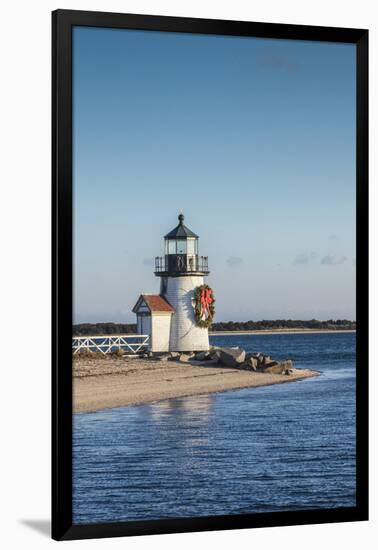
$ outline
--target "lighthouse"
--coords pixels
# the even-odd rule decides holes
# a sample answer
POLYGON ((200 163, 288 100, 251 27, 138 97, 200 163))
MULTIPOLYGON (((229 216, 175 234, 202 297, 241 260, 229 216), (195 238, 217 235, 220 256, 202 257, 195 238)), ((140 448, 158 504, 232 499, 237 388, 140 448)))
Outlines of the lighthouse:
POLYGON ((212 291, 204 282, 204 277, 209 276, 208 257, 199 255, 199 237, 184 224, 184 216, 182 212, 178 217, 179 224, 164 236, 164 255, 155 258, 155 274, 160 280, 160 291, 158 295, 142 294, 133 309, 137 316, 138 333, 150 334, 150 350, 155 351, 179 351, 183 352, 200 351, 207 351, 209 347, 208 327, 211 323, 214 313, 214 299, 212 291))

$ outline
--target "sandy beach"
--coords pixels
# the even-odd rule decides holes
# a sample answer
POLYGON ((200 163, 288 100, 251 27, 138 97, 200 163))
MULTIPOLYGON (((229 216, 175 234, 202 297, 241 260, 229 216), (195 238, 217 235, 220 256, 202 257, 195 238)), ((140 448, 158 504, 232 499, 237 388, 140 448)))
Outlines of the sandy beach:
POLYGON ((83 412, 91 412, 103 409, 145 403, 167 399, 249 387, 255 387, 290 382, 318 375, 316 371, 297 369, 290 376, 242 370, 220 366, 209 366, 205 364, 182 363, 174 361, 163 361, 130 357, 108 357, 101 358, 74 358, 73 365, 73 409, 74 413, 83 412))

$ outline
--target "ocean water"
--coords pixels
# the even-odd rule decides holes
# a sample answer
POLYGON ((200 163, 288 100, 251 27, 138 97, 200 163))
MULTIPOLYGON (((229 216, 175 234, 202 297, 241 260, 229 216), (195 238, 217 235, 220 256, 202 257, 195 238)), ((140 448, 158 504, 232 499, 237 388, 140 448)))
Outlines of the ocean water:
POLYGON ((261 351, 280 359, 293 358, 296 367, 311 368, 321 372, 321 376, 291 383, 260 388, 251 388, 163 401, 149 404, 74 415, 73 450, 73 515, 75 524, 175 517, 185 517, 354 506, 356 490, 355 465, 355 335, 351 333, 315 334, 234 335, 210 337, 212 345, 239 346, 250 351, 261 351))

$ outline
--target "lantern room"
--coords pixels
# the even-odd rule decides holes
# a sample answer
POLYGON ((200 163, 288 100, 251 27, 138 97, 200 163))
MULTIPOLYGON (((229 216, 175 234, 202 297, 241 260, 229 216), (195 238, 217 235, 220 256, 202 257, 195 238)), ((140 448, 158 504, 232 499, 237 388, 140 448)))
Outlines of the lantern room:
POLYGON ((164 276, 198 274, 208 275, 208 258, 203 256, 199 256, 199 237, 184 225, 184 215, 181 213, 178 217, 179 221, 178 225, 164 237, 164 257, 155 257, 155 274, 159 276, 164 276))

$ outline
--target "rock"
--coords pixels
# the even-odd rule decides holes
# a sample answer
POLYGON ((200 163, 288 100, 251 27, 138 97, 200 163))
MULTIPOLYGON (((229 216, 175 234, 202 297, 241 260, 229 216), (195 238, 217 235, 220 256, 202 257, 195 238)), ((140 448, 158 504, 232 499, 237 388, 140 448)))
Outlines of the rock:
POLYGON ((178 360, 180 356, 180 352, 170 352, 170 359, 173 360, 178 360))
POLYGON ((250 359, 248 358, 253 358, 257 359, 258 358, 260 354, 258 353, 247 352, 246 355, 246 360, 250 359))
POLYGON ((270 363, 272 361, 270 357, 271 356, 263 356, 262 363, 262 364, 266 365, 270 363))
POLYGON ((251 370, 256 371, 258 366, 258 360, 256 357, 250 356, 248 358, 248 353, 244 364, 247 365, 248 369, 251 370))
POLYGON ((200 351, 202 352, 198 352, 194 355, 193 359, 197 361, 202 361, 206 360, 210 356, 209 352, 205 351, 200 351))
POLYGON ((267 367, 272 367, 278 365, 279 363, 278 361, 272 360, 270 358, 270 360, 264 363, 263 365, 264 369, 267 367))
POLYGON ((218 357, 214 357, 216 358, 208 358, 202 363, 205 364, 207 366, 217 365, 219 364, 219 360, 218 357))
POLYGON ((185 363, 189 362, 192 357, 193 359, 193 355, 185 354, 186 353, 181 353, 178 359, 180 362, 184 362, 185 363))
POLYGON ((277 363, 276 365, 269 366, 265 368, 264 367, 264 372, 266 372, 272 374, 284 374, 286 370, 285 366, 281 363, 277 363))
POLYGON ((245 351, 239 348, 221 348, 219 351, 219 358, 221 363, 227 366, 236 367, 241 365, 245 360, 246 355, 245 351))
POLYGON ((294 370, 292 369, 286 369, 284 372, 284 374, 289 376, 294 374, 294 370))

